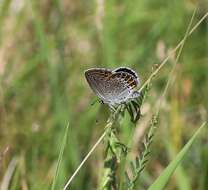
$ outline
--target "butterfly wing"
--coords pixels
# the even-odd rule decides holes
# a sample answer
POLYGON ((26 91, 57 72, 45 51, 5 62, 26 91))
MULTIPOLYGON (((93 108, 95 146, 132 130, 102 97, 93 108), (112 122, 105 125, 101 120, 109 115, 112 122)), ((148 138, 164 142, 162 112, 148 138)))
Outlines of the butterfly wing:
POLYGON ((129 99, 129 98, 133 98, 132 95, 133 95, 138 84, 138 82, 135 77, 131 74, 126 72, 120 71, 116 71, 111 77, 116 84, 115 86, 114 84, 114 88, 112 92, 113 93, 111 93, 115 100, 113 100, 117 103, 120 103, 125 101, 129 99))
POLYGON ((88 83, 91 88, 96 95, 106 103, 108 102, 108 92, 105 90, 108 89, 109 84, 105 82, 106 78, 107 78, 113 73, 111 72, 113 71, 102 68, 98 68, 96 69, 90 69, 86 71, 85 72, 85 76, 88 83))
POLYGON ((139 82, 138 81, 137 75, 133 74, 131 70, 126 68, 122 68, 114 70, 115 71, 100 68, 98 69, 90 69, 85 72, 85 76, 90 86, 96 95, 106 103, 108 103, 112 105, 114 104, 118 104, 127 100, 135 97, 134 89, 136 88, 139 82))
POLYGON ((133 70, 127 67, 120 67, 116 69, 112 72, 124 72, 129 74, 133 77, 134 77, 135 80, 139 83, 140 83, 139 78, 136 72, 133 70))

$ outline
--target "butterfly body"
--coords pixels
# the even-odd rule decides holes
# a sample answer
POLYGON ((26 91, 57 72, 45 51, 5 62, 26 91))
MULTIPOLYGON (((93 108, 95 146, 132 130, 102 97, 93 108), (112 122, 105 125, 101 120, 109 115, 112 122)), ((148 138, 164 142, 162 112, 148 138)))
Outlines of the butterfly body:
POLYGON ((111 107, 126 102, 139 96, 137 89, 140 83, 139 79, 137 75, 134 71, 129 68, 123 67, 121 67, 114 70, 107 69, 103 68, 95 68, 89 69, 85 71, 85 76, 88 83, 91 88, 98 97, 105 103, 109 104, 110 106, 111 107))

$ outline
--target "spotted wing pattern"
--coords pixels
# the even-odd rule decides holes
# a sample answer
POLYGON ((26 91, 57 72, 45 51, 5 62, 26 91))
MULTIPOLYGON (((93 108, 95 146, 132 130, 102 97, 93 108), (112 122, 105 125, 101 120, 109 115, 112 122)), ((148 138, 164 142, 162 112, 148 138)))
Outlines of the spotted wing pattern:
POLYGON ((85 75, 88 82, 94 93, 106 103, 113 105, 114 104, 119 104, 119 103, 127 101, 129 99, 134 98, 138 96, 139 95, 135 93, 135 89, 139 83, 138 78, 136 73, 130 69, 126 68, 119 68, 115 70, 109 70, 100 68, 98 69, 90 69, 85 72, 85 75))
POLYGON ((105 86, 108 84, 105 84, 105 79, 111 75, 112 73, 112 71, 106 69, 101 68, 97 69, 90 69, 86 71, 85 72, 85 76, 88 83, 91 88, 94 92, 94 93, 98 95, 98 97, 102 99, 105 102, 107 102, 107 97, 105 97, 105 86))
POLYGON ((136 81, 137 79, 137 82, 139 82, 139 78, 136 72, 131 69, 127 67, 120 67, 116 69, 115 68, 114 72, 124 72, 128 73, 134 77, 136 81))

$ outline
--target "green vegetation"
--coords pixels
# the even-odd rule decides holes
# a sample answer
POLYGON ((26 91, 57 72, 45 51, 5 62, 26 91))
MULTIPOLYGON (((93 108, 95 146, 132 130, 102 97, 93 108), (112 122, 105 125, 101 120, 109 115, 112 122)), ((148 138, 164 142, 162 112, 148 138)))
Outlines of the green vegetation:
MULTIPOLYGON (((91 1, 47 0, 43 1, 33 0, 28 1, 20 0, 0 0, 0 189, 4 190, 29 189, 33 190, 46 189, 62 189, 70 177, 105 130, 107 137, 95 149, 72 181, 69 189, 76 190, 87 190, 98 189, 105 179, 102 174, 106 172, 103 168, 105 158, 106 142, 110 142, 109 134, 114 135, 105 128, 109 115, 107 106, 98 104, 90 105, 95 98, 84 77, 84 71, 89 68, 96 67, 114 68, 127 65, 137 71, 143 84, 175 47, 201 18, 208 13, 208 5, 206 0, 202 0, 199 5, 190 0, 160 1, 130 0, 132 1, 100 0, 91 1), (196 13, 189 29, 189 23, 197 6, 196 13)), ((115 125, 118 129, 113 140, 112 146, 121 141, 127 148, 127 156, 120 156, 121 161, 116 173, 120 186, 124 189, 126 178, 130 180, 128 188, 137 187, 136 189, 148 189, 153 183, 165 185, 165 177, 168 182, 166 189, 171 190, 208 190, 208 150, 207 127, 197 134, 197 138, 193 141, 198 127, 208 119, 208 30, 208 15, 197 27, 191 35, 187 37, 182 48, 175 52, 149 83, 151 87, 142 101, 141 117, 135 125, 127 112, 118 121, 115 125), (152 131, 147 132, 152 116, 159 113, 153 139, 152 131), (167 172, 162 182, 155 181, 163 170, 167 172), (148 155, 148 162, 145 155, 139 164, 139 156, 142 152, 148 155), (177 165, 181 162, 183 157, 183 161, 169 180, 169 178, 177 165), (132 177, 140 176, 137 181, 131 182, 132 177), (165 88, 169 78, 170 82, 166 92, 165 88), (171 162, 170 168, 166 166, 171 162), (136 172, 133 176, 131 171, 136 172), (144 143, 144 149, 141 148, 144 143)))

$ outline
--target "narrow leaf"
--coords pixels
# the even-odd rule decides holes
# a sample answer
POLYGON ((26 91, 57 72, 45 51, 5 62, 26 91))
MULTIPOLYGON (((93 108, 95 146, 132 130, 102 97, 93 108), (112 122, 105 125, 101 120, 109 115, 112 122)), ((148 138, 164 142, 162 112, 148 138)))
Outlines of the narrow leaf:
POLYGON ((179 153, 178 153, 176 157, 166 168, 162 173, 148 189, 149 190, 160 190, 164 189, 165 186, 168 182, 170 178, 173 174, 173 173, 178 166, 181 162, 186 154, 190 148, 195 139, 205 125, 207 123, 203 123, 200 127, 195 133, 192 137, 179 153))
POLYGON ((66 127, 65 133, 63 138, 63 142, 62 142, 60 151, 58 159, 57 168, 56 166, 56 171, 53 181, 52 185, 51 190, 54 190, 55 188, 56 183, 58 179, 58 176, 61 163, 63 156, 64 151, 67 139, 68 132, 69 126, 69 122, 66 127))

